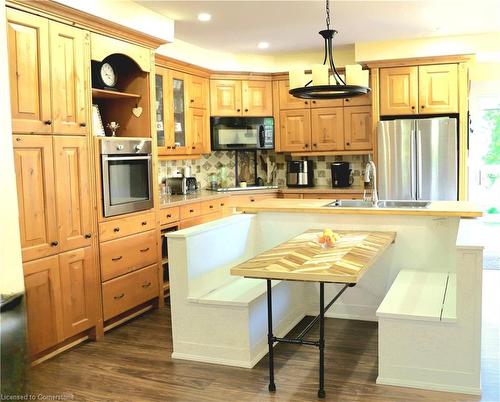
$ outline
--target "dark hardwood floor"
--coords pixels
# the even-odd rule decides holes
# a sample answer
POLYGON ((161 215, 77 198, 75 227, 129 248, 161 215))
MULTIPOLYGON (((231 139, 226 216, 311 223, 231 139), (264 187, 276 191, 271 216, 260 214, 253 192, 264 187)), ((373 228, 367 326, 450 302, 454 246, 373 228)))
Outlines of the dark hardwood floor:
MULTIPOLYGON (((88 342, 33 368, 32 373, 32 393, 50 395, 71 394, 76 401, 281 401, 317 401, 318 361, 318 352, 316 348, 281 344, 275 347, 276 380, 277 390, 274 396, 267 391, 267 358, 262 359, 254 369, 245 369, 171 359, 172 347, 170 309, 166 308, 146 313, 130 322, 107 333, 101 342, 88 342)), ((326 401, 479 401, 480 397, 376 385, 377 367, 377 323, 334 319, 326 319, 326 401)), ((292 332, 299 330, 310 318, 306 318, 292 332)), ((317 329, 310 336, 317 337, 317 329)))

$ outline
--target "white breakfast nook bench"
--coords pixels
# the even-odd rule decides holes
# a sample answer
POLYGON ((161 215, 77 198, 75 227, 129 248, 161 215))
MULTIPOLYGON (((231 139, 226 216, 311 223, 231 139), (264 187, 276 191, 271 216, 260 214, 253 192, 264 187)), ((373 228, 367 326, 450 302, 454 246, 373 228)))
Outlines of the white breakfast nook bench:
MULTIPOLYGON (((396 240, 363 276, 355 286, 344 293, 330 310, 326 316, 379 321, 379 370, 377 383, 474 394, 481 393, 479 381, 482 247, 470 237, 472 220, 454 216, 440 217, 397 214, 391 215, 365 215, 286 212, 282 210, 240 214, 168 234, 173 342, 173 358, 252 368, 268 351, 268 330, 265 280, 230 275, 231 269, 313 228, 330 228, 339 232, 348 230, 396 232, 396 240)), ((272 327, 275 338, 283 337, 307 315, 316 315, 319 309, 320 285, 287 280, 279 275, 272 275, 272 327)), ((330 298, 341 290, 341 285, 327 284, 323 292, 330 298)))

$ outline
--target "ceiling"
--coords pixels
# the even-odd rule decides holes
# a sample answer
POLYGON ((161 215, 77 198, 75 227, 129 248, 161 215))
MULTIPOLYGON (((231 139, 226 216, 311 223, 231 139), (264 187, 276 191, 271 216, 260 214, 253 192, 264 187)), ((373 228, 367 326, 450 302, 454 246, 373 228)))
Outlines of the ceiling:
MULTIPOLYGON (((134 0, 138 3, 156 12, 175 20, 175 37, 179 39, 204 48, 234 53, 277 53, 321 50, 322 38, 316 33, 325 27, 325 1, 184 1, 134 0), (212 14, 212 20, 208 22, 197 21, 197 15, 202 12, 212 14), (264 50, 258 49, 256 44, 261 41, 270 42, 270 47, 264 50)), ((454 35, 493 32, 500 32, 500 0, 391 0, 387 1, 369 0, 335 0, 330 2, 332 26, 339 31, 334 43, 338 46, 367 41, 454 35)))

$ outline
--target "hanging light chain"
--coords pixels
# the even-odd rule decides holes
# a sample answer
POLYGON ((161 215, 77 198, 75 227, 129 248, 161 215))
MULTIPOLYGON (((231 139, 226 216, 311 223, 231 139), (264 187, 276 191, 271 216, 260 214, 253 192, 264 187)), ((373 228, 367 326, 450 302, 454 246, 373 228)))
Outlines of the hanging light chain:
POLYGON ((329 0, 326 0, 326 23, 327 29, 330 29, 330 9, 329 0))

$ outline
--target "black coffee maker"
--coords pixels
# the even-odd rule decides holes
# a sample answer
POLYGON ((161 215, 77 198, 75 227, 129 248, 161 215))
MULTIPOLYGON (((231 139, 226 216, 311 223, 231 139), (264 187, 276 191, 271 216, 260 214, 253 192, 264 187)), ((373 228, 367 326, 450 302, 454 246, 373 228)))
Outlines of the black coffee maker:
POLYGON ((332 188, 350 187, 353 183, 354 179, 351 175, 351 171, 349 162, 335 162, 331 164, 332 188))

